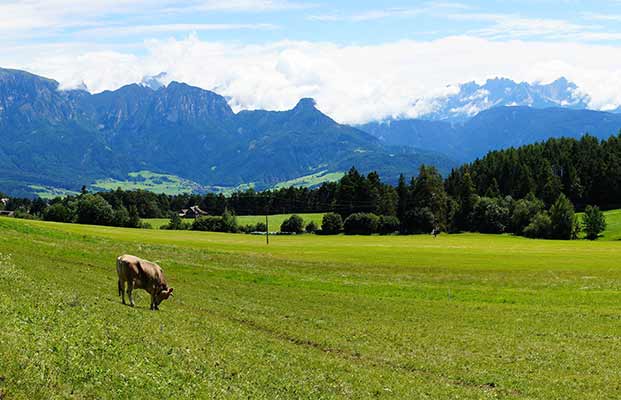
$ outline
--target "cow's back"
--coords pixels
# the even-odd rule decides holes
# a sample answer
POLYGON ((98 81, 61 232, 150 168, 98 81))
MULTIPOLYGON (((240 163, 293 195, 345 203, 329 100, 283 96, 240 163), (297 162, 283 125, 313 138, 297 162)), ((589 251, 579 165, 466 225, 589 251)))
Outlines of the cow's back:
POLYGON ((145 288, 154 283, 160 283, 165 281, 161 267, 155 263, 130 255, 124 255, 117 258, 117 272, 121 280, 134 282, 137 287, 145 288))
POLYGON ((119 277, 122 281, 132 281, 138 278, 140 274, 140 262, 141 260, 137 257, 129 255, 122 255, 117 258, 117 273, 119 277))

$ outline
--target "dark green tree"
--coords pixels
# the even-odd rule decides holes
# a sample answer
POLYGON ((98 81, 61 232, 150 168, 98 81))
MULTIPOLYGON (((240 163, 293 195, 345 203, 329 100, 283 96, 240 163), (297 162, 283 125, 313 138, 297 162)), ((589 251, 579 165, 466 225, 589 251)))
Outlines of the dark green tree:
POLYGON ((409 205, 409 189, 406 183, 405 175, 401 174, 398 181, 398 185, 396 189, 397 194, 398 198, 397 205, 397 216, 401 221, 405 216, 406 212, 408 211, 409 205))
POLYGON ((435 167, 420 166, 419 174, 414 181, 412 191, 413 207, 416 209, 429 208, 435 219, 434 226, 445 230, 447 223, 447 195, 444 186, 444 180, 435 167))
POLYGON ((344 230, 345 234, 352 235, 370 235, 378 232, 379 222, 379 217, 374 214, 370 213, 354 213, 347 218, 344 222, 344 230))
POLYGON ((77 204, 77 222, 83 224, 106 225, 112 225, 114 221, 114 211, 110 205, 105 199, 98 195, 88 194, 88 193, 81 196, 77 204))
POLYGON ((62 222, 71 222, 73 217, 71 212, 64 204, 60 203, 56 203, 46 208, 43 214, 43 219, 47 221, 62 222))
POLYGON ((133 228, 138 228, 141 226, 141 222, 137 208, 135 205, 130 205, 128 211, 129 215, 128 216, 128 221, 127 226, 133 228))
POLYGON ((543 202, 535 197, 531 192, 527 197, 516 202, 511 217, 511 230, 518 235, 522 235, 524 230, 530 223, 534 217, 545 209, 545 206, 543 202))
POLYGON ((387 235, 395 233, 399 231, 400 227, 400 222, 398 218, 394 216, 388 216, 384 215, 380 216, 379 223, 378 232, 383 235, 387 235))
POLYGON ((281 232, 292 233, 300 234, 304 232, 304 222, 302 218, 298 214, 294 214, 284 221, 282 223, 280 228, 281 232))
POLYGON ((574 229, 575 213, 573 205, 565 195, 562 193, 550 209, 551 229, 551 239, 571 240, 573 235, 574 229))

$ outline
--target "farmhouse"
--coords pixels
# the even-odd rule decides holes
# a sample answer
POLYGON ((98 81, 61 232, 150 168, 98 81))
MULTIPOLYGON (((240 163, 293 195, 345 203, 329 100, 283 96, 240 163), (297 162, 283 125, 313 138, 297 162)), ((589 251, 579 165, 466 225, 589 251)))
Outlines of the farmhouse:
POLYGON ((198 206, 193 206, 188 209, 183 209, 179 212, 179 216, 182 218, 193 218, 195 219, 201 216, 205 216, 210 215, 205 211, 201 210, 198 206))

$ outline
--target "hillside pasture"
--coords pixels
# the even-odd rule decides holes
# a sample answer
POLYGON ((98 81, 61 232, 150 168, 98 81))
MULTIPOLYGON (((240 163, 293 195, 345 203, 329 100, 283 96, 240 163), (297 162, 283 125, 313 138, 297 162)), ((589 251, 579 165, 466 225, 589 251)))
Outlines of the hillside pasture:
POLYGON ((61 224, 0 218, 0 313, 0 391, 9 399, 98 398, 258 398, 517 399, 596 399, 621 397, 618 355, 621 350, 620 271, 618 242, 538 241, 509 236, 464 235, 364 237, 306 235, 274 238, 268 247, 262 237, 214 233, 143 230, 61 224), (149 312, 147 293, 138 292, 136 309, 121 305, 116 288, 115 257, 127 252, 161 263, 175 292, 175 298, 162 304, 160 312, 149 312))

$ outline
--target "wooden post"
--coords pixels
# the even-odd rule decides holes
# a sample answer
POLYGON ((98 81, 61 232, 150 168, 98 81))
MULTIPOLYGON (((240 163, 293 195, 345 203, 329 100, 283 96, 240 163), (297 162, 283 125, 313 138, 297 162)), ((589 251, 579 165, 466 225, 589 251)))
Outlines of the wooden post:
POLYGON ((268 216, 267 213, 265 217, 266 219, 266 244, 269 245, 269 225, 268 216))

